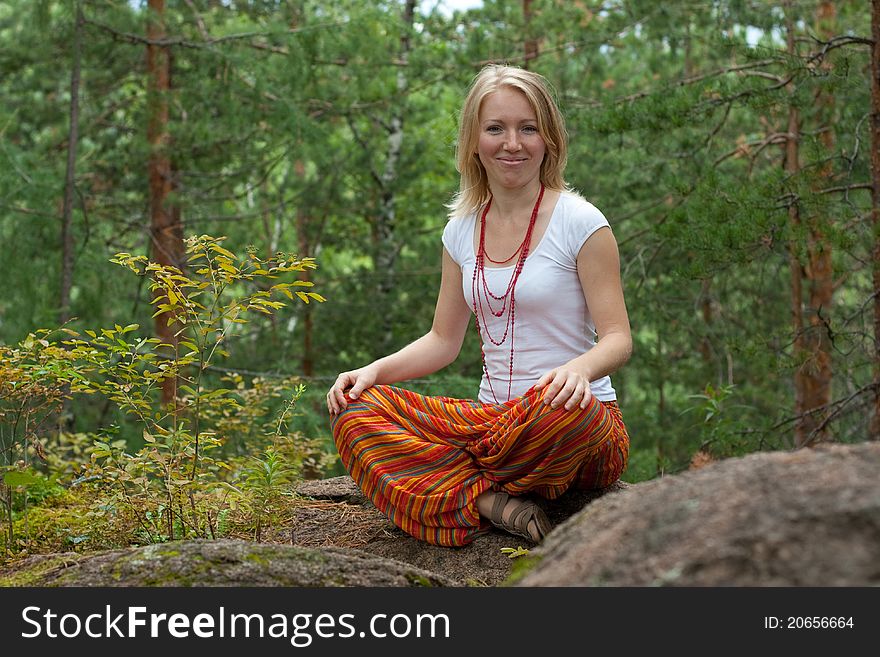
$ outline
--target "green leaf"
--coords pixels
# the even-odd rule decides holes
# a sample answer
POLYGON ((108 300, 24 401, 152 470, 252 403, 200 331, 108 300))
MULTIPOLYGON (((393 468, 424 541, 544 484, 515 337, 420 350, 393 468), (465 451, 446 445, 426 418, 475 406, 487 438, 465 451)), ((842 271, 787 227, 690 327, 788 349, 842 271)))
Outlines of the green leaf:
POLYGON ((224 388, 219 388, 212 391, 202 395, 202 400, 206 400, 225 394, 229 392, 229 390, 224 388))
POLYGON ((26 471, 9 471, 4 474, 3 478, 6 485, 14 487, 17 486, 26 486, 35 484, 44 481, 42 478, 38 477, 31 473, 26 471))
POLYGON ((233 260, 234 260, 236 256, 234 254, 218 245, 215 244, 211 246, 211 250, 221 254, 233 260))

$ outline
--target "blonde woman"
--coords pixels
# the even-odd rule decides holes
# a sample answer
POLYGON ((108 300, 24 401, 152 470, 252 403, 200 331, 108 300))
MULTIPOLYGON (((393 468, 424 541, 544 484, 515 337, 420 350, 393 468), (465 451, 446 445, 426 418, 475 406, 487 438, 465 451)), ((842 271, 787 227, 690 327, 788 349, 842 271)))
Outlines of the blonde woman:
POLYGON ((343 463, 360 487, 397 526, 423 541, 446 546, 464 545, 491 525, 537 543, 552 529, 546 515, 530 497, 556 498, 571 487, 604 488, 618 479, 626 465, 629 441, 609 376, 629 359, 633 343, 621 283, 617 243, 604 214, 569 188, 564 179, 567 151, 565 124, 546 80, 538 74, 510 66, 489 65, 476 76, 465 99, 460 118, 457 159, 460 182, 443 235, 442 275, 433 324, 425 335, 395 353, 339 375, 326 397, 333 433, 343 463), (424 396, 390 384, 429 375, 457 359, 472 316, 482 339, 483 376, 476 401, 424 396))

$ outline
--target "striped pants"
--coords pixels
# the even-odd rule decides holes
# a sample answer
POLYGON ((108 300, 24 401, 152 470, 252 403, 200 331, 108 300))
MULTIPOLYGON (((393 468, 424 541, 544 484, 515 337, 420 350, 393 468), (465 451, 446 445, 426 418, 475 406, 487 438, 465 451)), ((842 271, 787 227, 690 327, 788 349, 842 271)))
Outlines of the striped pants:
POLYGON ((541 391, 530 390, 523 396, 498 405, 444 397, 429 397, 391 386, 379 385, 367 389, 332 420, 333 435, 343 463, 357 484, 392 522, 411 535, 434 545, 464 546, 489 525, 478 514, 475 498, 487 490, 503 490, 515 496, 530 492, 553 500, 571 487, 591 489, 606 487, 618 479, 626 466, 629 440, 617 402, 600 402, 593 397, 586 409, 552 409, 542 403, 541 391))

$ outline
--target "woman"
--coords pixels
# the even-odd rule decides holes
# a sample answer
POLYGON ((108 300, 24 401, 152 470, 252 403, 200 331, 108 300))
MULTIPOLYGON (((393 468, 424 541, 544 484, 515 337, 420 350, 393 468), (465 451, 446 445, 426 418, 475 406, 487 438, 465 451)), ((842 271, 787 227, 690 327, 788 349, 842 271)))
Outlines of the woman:
POLYGON ((545 513, 525 493, 555 498, 571 487, 602 488, 616 481, 626 466, 629 442, 609 376, 630 358, 632 341, 622 290, 617 243, 603 214, 568 187, 563 178, 567 149, 564 122, 544 77, 515 67, 489 65, 476 76, 461 111, 457 159, 460 183, 443 236, 442 278, 431 331, 399 351, 356 370, 341 373, 326 396, 335 440, 344 465, 380 510, 409 534, 433 544, 464 545, 489 524, 538 543, 551 528, 545 513), (452 363, 459 354, 472 313, 483 343, 483 375, 477 401, 423 396, 388 384, 428 375, 452 363))

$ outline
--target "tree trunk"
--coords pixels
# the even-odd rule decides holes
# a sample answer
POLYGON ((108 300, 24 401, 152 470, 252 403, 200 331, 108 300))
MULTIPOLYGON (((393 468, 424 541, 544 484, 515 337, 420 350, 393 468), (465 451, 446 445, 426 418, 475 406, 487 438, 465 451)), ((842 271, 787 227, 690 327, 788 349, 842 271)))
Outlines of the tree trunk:
POLYGON ((75 9, 74 35, 72 48, 73 62, 70 86, 70 121, 67 155, 67 163, 61 225, 61 247, 62 255, 59 312, 59 323, 63 324, 70 319, 70 298, 73 274, 73 249, 72 216, 75 187, 75 170, 78 141, 79 99, 83 17, 80 5, 77 1, 75 9))
MULTIPOLYGON (((806 382, 805 368, 800 365, 805 353, 805 347, 803 313, 803 272, 798 245, 798 240, 801 224, 800 220, 799 199, 795 197, 790 200, 788 209, 790 238, 788 244, 791 293, 791 315, 794 359, 797 366, 794 375, 795 401, 795 416, 800 417, 804 414, 806 382)), ((789 105, 787 134, 785 145, 784 169, 792 181, 800 171, 799 160, 800 118, 798 109, 793 103, 789 105)), ((789 15, 787 19, 787 44, 788 54, 792 57, 796 56, 793 18, 789 15)), ((795 443, 800 444, 802 433, 799 420, 795 430, 795 443)), ((790 2, 785 6, 790 12, 790 2)))
MULTIPOLYGON (((830 318, 833 299, 833 279, 832 246, 827 236, 827 226, 833 218, 812 214, 807 220, 808 232, 807 247, 808 325, 804 334, 804 355, 806 359, 802 366, 805 370, 803 397, 805 415, 799 421, 795 428, 795 442, 798 447, 822 442, 829 439, 826 420, 832 396, 832 372, 830 318)), ((816 190, 832 186, 833 168, 830 156, 835 146, 834 131, 834 97, 823 89, 816 96, 816 123, 825 152, 825 163, 820 170, 816 190)), ((823 0, 816 9, 817 28, 820 38, 827 40, 834 36, 836 12, 833 2, 823 0)), ((822 68, 830 68, 830 62, 826 59, 822 68)))
MULTIPOLYGON (((151 259, 159 264, 179 267, 182 260, 182 233, 179 208, 171 208, 169 200, 173 185, 172 169, 169 147, 170 138, 168 124, 171 62, 169 46, 155 43, 166 38, 164 19, 165 0, 149 0, 147 23, 147 65, 148 115, 147 136, 150 149, 148 162, 151 250, 151 259)), ((162 313, 155 318, 155 334, 162 342, 176 347, 178 340, 176 323, 168 324, 169 315, 162 313)), ((172 377, 163 381, 162 396, 163 405, 172 403, 176 396, 176 379, 172 377)))
POLYGON ((523 8, 525 32, 524 53, 523 68, 528 69, 530 61, 537 58, 539 53, 539 49, 538 40, 533 35, 530 25, 533 14, 532 5, 532 0, 523 0, 523 8))
POLYGON ((871 156, 872 194, 873 256, 874 327, 874 351, 875 355, 874 378, 874 409, 870 429, 870 439, 880 441, 880 0, 872 0, 872 16, 871 93, 871 156))
POLYGON ((411 35, 414 20, 415 0, 407 0, 404 8, 403 21, 403 32, 400 40, 399 65, 397 76, 397 100, 392 105, 392 114, 389 125, 386 151, 385 166, 380 179, 381 196, 379 211, 375 228, 376 242, 376 255, 375 264, 379 280, 379 299, 384 310, 380 349, 382 353, 390 352, 393 342, 393 319, 394 315, 391 311, 391 294, 395 285, 395 270, 398 247, 395 232, 396 208, 396 191, 395 187, 404 134, 403 124, 408 86, 407 69, 408 59, 411 48, 411 35))

